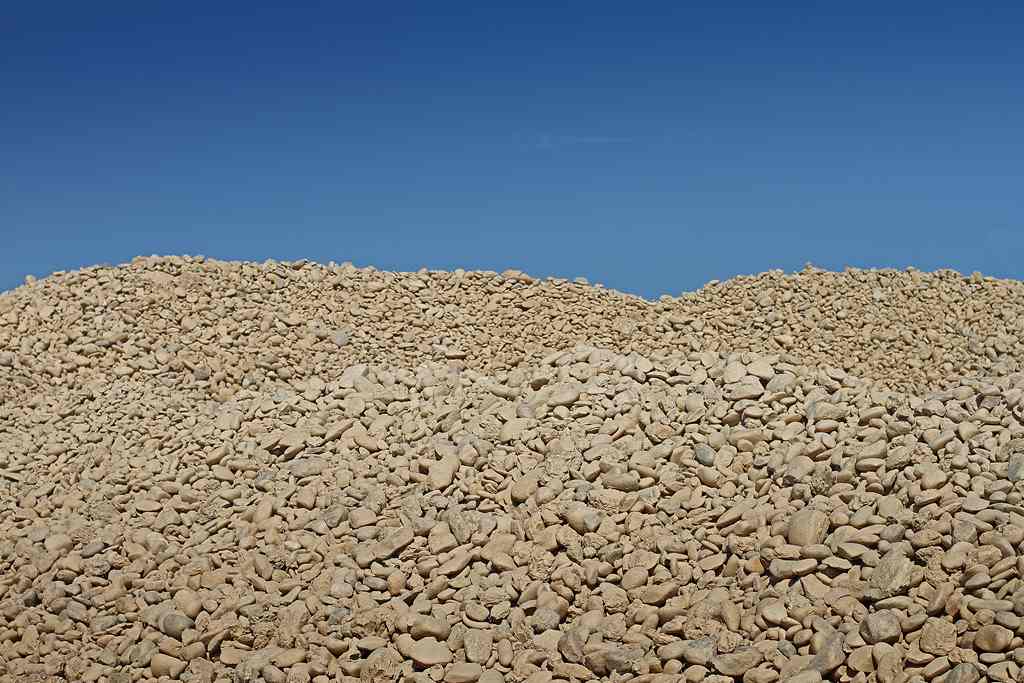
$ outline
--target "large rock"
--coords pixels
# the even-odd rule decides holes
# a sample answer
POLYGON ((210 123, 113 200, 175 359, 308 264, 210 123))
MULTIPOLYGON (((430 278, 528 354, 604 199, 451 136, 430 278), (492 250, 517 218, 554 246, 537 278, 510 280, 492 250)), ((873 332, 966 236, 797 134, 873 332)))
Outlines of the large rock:
POLYGON ((739 650, 729 654, 719 654, 711 660, 712 669, 726 675, 737 677, 758 666, 764 659, 763 654, 757 649, 753 647, 739 650))
POLYGON ((981 679, 981 672, 977 665, 968 663, 961 663, 952 668, 945 676, 942 683, 978 683, 981 679))
POLYGON ((438 490, 443 490, 452 484, 460 464, 458 456, 454 454, 447 454, 438 461, 432 464, 429 471, 429 484, 431 489, 438 490))
POLYGON ((473 683, 478 680, 483 672, 483 667, 478 663, 469 663, 464 662, 452 664, 446 671, 444 679, 444 683, 473 683))
POLYGON ((845 643, 845 635, 837 630, 829 627, 817 635, 821 640, 821 644, 811 661, 810 668, 825 676, 834 671, 845 662, 846 656, 844 649, 845 643))
POLYGON ((710 662, 715 653, 715 641, 709 637, 704 639, 676 641, 659 648, 658 655, 664 660, 677 659, 687 664, 705 666, 710 662))
POLYGON ((882 558, 873 570, 868 580, 868 585, 864 592, 864 598, 873 601, 878 601, 904 594, 911 584, 913 568, 913 562, 897 547, 893 547, 882 558))
POLYGON ((829 518, 825 513, 814 509, 803 509, 793 514, 789 522, 787 538, 790 544, 801 546, 817 545, 823 543, 827 535, 829 527, 829 518))
POLYGON ((409 655, 413 661, 422 666, 428 667, 440 664, 447 664, 451 662, 453 658, 453 654, 446 643, 439 641, 433 637, 426 637, 415 642, 410 649, 409 655))
POLYGON ((957 630, 955 624, 944 619, 934 618, 929 618, 923 626, 918 644, 921 651, 937 656, 945 656, 956 646, 957 636, 957 630))
POLYGON ((1008 472, 1007 477, 1010 482, 1018 482, 1024 480, 1024 452, 1020 453, 1015 453, 1010 456, 1008 464, 1008 472))
POLYGON ((978 629, 974 639, 974 645, 976 649, 982 652, 996 653, 1004 651, 1009 645, 1013 638, 1013 632, 1002 626, 995 624, 989 624, 978 629))
POLYGON ((789 579, 804 576, 813 572, 817 566, 817 561, 811 558, 799 560, 775 559, 770 563, 768 571, 774 577, 778 579, 789 579))
POLYGON ((895 643, 901 636, 901 628, 899 616, 892 610, 883 610, 868 615, 860 624, 860 634, 868 644, 882 643, 895 643))

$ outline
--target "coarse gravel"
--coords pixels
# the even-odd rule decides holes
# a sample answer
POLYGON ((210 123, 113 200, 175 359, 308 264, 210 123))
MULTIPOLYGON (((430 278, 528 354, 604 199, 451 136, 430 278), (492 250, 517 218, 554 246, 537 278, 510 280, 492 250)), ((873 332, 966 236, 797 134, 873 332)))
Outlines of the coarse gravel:
POLYGON ((945 270, 776 271, 709 284, 697 292, 650 301, 579 281, 535 279, 519 271, 394 273, 344 264, 223 262, 197 257, 148 257, 119 266, 58 273, 0 295, 0 682, 71 681, 558 683, 598 680, 645 683, 1017 682, 1024 673, 1024 283, 945 270))

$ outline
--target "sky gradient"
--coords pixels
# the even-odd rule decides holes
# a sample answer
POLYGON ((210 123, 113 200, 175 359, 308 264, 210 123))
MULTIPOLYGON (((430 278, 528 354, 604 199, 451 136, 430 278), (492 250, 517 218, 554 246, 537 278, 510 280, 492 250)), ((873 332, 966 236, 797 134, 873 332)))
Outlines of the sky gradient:
POLYGON ((577 276, 652 298, 697 289, 707 281, 776 268, 918 267, 1024 278, 1024 7, 980 8, 938 2, 765 4, 573 2, 483 6, 479 3, 232 3, 27 3, 5 8, 0 28, 0 290, 60 269, 128 261, 135 255, 186 253, 226 259, 347 261, 389 270, 519 268, 535 275, 577 276))

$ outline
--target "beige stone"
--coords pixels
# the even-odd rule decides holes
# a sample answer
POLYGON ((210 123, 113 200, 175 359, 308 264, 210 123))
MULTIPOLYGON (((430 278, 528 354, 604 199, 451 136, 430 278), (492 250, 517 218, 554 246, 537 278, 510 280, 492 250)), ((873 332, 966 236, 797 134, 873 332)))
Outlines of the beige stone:
POLYGON ((230 263, 196 257, 156 257, 33 280, 0 298, 0 534, 7 542, 0 578, 5 665, 17 676, 44 675, 57 659, 66 678, 86 681, 123 665, 146 677, 285 681, 418 679, 456 683, 634 678, 640 683, 817 681, 860 677, 891 683, 907 669, 927 681, 1017 680, 1020 676, 1020 597, 1024 415, 1024 283, 937 271, 774 272, 731 280, 656 303, 578 282, 472 271, 400 273, 306 262, 230 263))

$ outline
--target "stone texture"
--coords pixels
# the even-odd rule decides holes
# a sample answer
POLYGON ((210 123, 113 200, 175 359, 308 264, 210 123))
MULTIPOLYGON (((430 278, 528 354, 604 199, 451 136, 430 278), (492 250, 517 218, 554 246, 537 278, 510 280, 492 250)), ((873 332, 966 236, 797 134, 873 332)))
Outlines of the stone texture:
POLYGON ((980 627, 977 632, 974 639, 974 644, 977 649, 982 652, 1002 652, 1008 647, 1013 637, 1013 632, 1002 626, 995 624, 991 624, 980 627))
POLYGON ((868 644, 882 643, 894 643, 901 637, 901 629, 899 616, 892 610, 883 610, 869 615, 861 622, 859 632, 868 644))
POLYGON ((764 658, 762 653, 758 650, 754 648, 748 648, 729 654, 722 654, 715 657, 711 661, 713 669, 723 674, 736 677, 741 676, 761 663, 764 658))
POLYGON ((808 546, 819 544, 824 541, 829 529, 828 515, 818 510, 806 509, 795 513, 790 519, 788 530, 788 542, 793 545, 808 546))
POLYGON ((944 656, 951 652, 956 645, 957 633, 955 624, 944 619, 930 618, 923 626, 919 643, 921 651, 937 656, 944 656))
POLYGON ((1019 282, 915 271, 775 272, 718 283, 681 297, 652 302, 581 283, 534 279, 518 271, 389 273, 345 264, 219 262, 198 257, 160 257, 54 275, 0 296, 0 680, 258 680, 311 683, 329 680, 473 683, 632 680, 642 683, 902 680, 1013 681, 1020 679, 1024 520, 1024 287, 1019 282))

